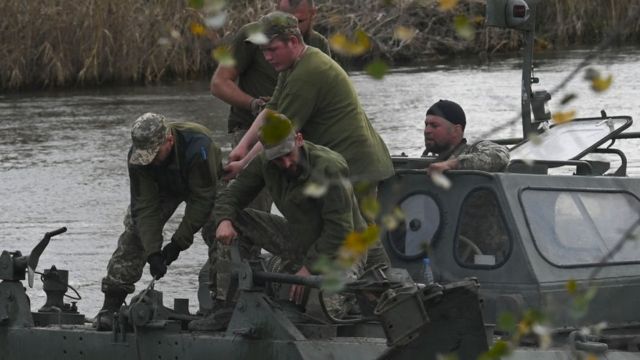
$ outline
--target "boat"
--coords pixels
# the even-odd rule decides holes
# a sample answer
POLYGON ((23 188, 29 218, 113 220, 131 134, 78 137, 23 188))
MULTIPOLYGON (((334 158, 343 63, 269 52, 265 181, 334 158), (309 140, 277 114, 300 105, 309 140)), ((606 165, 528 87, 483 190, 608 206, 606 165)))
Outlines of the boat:
POLYGON ((640 359, 640 315, 633 301, 640 291, 640 245, 631 240, 640 233, 640 179, 627 176, 627 157, 614 143, 640 140, 640 134, 628 132, 633 120, 629 115, 601 115, 548 126, 547 93, 531 91, 531 70, 536 0, 487 0, 487 25, 523 31, 525 42, 522 85, 523 138, 501 140, 511 146, 511 162, 505 172, 495 173, 468 170, 447 172, 449 188, 430 180, 423 170, 434 158, 393 157, 397 175, 381 184, 378 198, 384 214, 400 209, 404 215, 398 226, 384 231, 381 239, 391 258, 392 268, 372 268, 356 281, 347 283, 341 292, 356 299, 360 313, 340 320, 328 314, 321 299, 322 276, 300 277, 275 271, 277 261, 241 259, 236 248, 232 250, 233 272, 238 298, 226 330, 211 332, 189 331, 187 324, 198 317, 189 313, 187 299, 174 299, 172 306, 165 305, 161 291, 155 290, 153 281, 115 314, 113 331, 96 331, 73 302, 66 304, 65 298, 75 299, 69 281, 74 272, 51 265, 40 274, 39 259, 54 236, 64 236, 65 228, 49 230, 27 256, 16 250, 3 250, 0 261, 0 360, 29 359, 194 359, 215 358, 360 359, 459 358, 567 359, 590 356, 598 358, 640 359), (285 294, 292 283, 310 287, 306 310, 290 303, 285 294), (38 309, 31 304, 24 283, 31 287, 38 273, 48 300, 38 309), (594 154, 614 159, 610 161, 591 159, 594 154))

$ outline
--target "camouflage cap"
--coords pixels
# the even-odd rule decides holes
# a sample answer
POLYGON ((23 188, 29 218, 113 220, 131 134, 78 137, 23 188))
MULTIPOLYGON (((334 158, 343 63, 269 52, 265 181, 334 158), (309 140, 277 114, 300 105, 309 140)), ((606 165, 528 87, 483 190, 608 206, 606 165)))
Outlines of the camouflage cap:
MULTIPOLYGON (((300 31, 298 27, 298 19, 294 16, 288 13, 280 11, 274 11, 262 17, 257 23, 257 25, 269 41, 278 36, 295 35, 301 35, 300 31)), ((261 46, 265 43, 250 35, 246 40, 261 46)))
POLYGON ((273 111, 269 111, 263 125, 259 131, 259 139, 263 146, 265 156, 269 161, 290 153, 295 148, 295 130, 290 120, 284 115, 273 111))
POLYGON ((167 129, 164 116, 153 113, 145 113, 135 120, 131 130, 132 146, 132 154, 129 163, 133 165, 147 165, 152 162, 161 146, 166 141, 167 129))

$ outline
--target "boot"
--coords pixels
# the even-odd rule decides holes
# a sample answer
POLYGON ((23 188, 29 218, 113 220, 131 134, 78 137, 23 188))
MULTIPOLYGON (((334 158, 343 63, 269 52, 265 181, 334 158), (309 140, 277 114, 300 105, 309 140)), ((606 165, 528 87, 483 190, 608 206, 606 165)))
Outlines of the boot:
POLYGON ((101 310, 99 311, 94 320, 93 325, 98 331, 111 331, 113 327, 113 319, 114 313, 118 312, 124 301, 128 293, 122 292, 110 292, 105 294, 104 302, 101 310))
POLYGON ((201 319, 191 321, 188 325, 188 329, 192 331, 222 331, 226 329, 231 319, 233 313, 234 307, 232 306, 225 306, 218 308, 207 316, 201 319))

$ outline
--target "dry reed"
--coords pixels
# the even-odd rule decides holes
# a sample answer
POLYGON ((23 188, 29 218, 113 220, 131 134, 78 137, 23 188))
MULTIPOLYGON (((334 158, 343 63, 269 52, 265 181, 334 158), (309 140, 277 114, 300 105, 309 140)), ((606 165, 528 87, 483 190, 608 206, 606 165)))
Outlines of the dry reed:
MULTIPOLYGON (((196 36, 190 30, 190 24, 202 22, 202 13, 188 7, 186 0, 2 0, 0 6, 0 89, 34 88, 95 85, 110 83, 152 83, 164 80, 207 77, 216 66, 209 53, 223 37, 274 8, 274 0, 228 0, 230 17, 224 27, 205 36, 196 36)), ((484 14, 485 0, 461 0, 454 11, 440 12, 437 0, 316 0, 319 10, 316 29, 325 34, 351 33, 358 28, 365 30, 375 41, 374 56, 382 56, 397 63, 405 63, 437 56, 472 53, 490 54, 494 52, 517 50, 521 45, 521 37, 517 32, 483 27, 480 21, 476 26, 475 41, 461 41, 452 24, 454 15, 462 14, 471 19, 481 18, 484 14), (410 42, 394 39, 393 32, 398 24, 418 30, 415 38, 410 42)), ((542 42, 558 48, 577 44, 588 45, 598 42, 612 26, 621 22, 634 6, 639 6, 636 0, 544 0, 538 9, 537 33, 542 42)), ((637 43, 640 38, 640 20, 633 27, 621 29, 620 43, 637 43)))

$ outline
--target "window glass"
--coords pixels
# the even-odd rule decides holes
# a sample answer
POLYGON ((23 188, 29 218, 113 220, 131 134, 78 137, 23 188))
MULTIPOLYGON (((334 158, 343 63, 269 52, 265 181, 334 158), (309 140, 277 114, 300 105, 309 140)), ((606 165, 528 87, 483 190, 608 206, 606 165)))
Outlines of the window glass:
POLYGON ((425 250, 431 243, 440 225, 440 210, 436 202, 430 195, 422 193, 417 193, 409 196, 403 200, 398 204, 404 215, 404 220, 392 231, 388 232, 388 237, 391 248, 397 254, 403 257, 413 258, 423 256, 425 250))
POLYGON ((477 266, 495 266, 503 263, 510 250, 510 243, 508 233, 501 214, 495 194, 491 190, 483 189, 475 191, 468 196, 463 203, 458 234, 455 243, 456 255, 459 261, 465 264, 477 266))
POLYGON ((640 261, 640 243, 632 240, 640 235, 637 227, 640 216, 640 201, 628 193, 614 193, 578 191, 525 190, 522 195, 522 202, 534 241, 541 254, 552 263, 560 266, 590 264, 597 264, 609 254, 614 252, 608 262, 617 262, 640 261))

